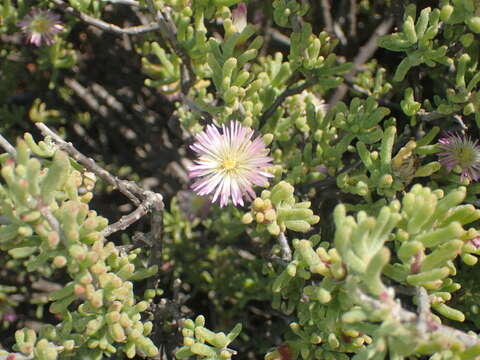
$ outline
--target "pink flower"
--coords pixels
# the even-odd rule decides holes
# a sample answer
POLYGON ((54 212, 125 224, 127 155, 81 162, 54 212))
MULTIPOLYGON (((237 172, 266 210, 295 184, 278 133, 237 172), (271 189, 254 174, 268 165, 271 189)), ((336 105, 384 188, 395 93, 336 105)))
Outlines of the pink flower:
POLYGON ((196 136, 196 141, 191 147, 199 156, 194 165, 189 167, 189 178, 199 178, 192 184, 192 189, 199 195, 213 194, 213 202, 220 198, 220 207, 226 206, 230 197, 234 205, 244 205, 243 197, 251 201, 256 195, 251 185, 268 186, 268 178, 274 176, 264 169, 271 165, 272 159, 268 155, 269 151, 262 139, 258 137, 252 140, 253 130, 243 126, 235 121, 226 126, 222 125, 222 134, 215 125, 208 125, 205 130, 196 136))
POLYGON ((438 147, 444 151, 437 154, 439 158, 440 163, 446 167, 449 172, 458 166, 461 172, 461 181, 467 178, 470 180, 478 181, 480 168, 480 146, 477 146, 478 140, 473 141, 471 138, 459 133, 451 132, 446 132, 444 136, 439 141, 438 147))
POLYGON ((238 4, 236 8, 232 11, 232 15, 233 25, 235 28, 236 32, 242 32, 243 30, 247 25, 247 9, 246 4, 242 2, 238 4))
POLYGON ((474 238, 469 241, 478 249, 479 247, 480 249, 480 237, 478 236, 474 238))
POLYGON ((40 10, 36 8, 33 8, 30 13, 25 16, 17 25, 17 26, 21 27, 27 38, 27 42, 31 43, 39 47, 43 41, 46 45, 50 45, 54 43, 54 35, 65 28, 62 24, 58 15, 48 10, 40 10))

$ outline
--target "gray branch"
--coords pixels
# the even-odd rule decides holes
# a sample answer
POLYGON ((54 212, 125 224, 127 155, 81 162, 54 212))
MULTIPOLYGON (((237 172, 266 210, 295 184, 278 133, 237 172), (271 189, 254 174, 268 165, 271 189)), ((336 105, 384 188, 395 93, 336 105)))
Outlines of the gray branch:
POLYGON ((132 182, 124 180, 120 180, 101 167, 92 159, 87 157, 81 153, 70 143, 65 141, 57 134, 42 123, 37 123, 36 125, 40 130, 44 136, 50 136, 60 149, 66 152, 74 159, 83 165, 87 169, 97 175, 109 184, 117 188, 136 205, 140 205, 141 201, 133 193, 141 194, 144 191, 139 186, 132 182))
POLYGON ((278 241, 280 246, 281 252, 281 257, 283 261, 290 262, 292 259, 292 253, 287 240, 284 232, 281 232, 278 237, 278 241))
MULTIPOLYGON (((151 212, 156 213, 161 213, 164 208, 163 199, 162 195, 154 192, 145 190, 133 182, 126 180, 120 180, 101 167, 92 159, 87 157, 81 153, 70 143, 66 142, 57 134, 42 123, 35 124, 40 130, 44 136, 50 136, 60 149, 66 152, 88 170, 94 173, 109 184, 117 188, 134 203, 138 208, 131 213, 123 217, 103 230, 102 234, 106 237, 117 231, 123 230, 146 214, 151 212)), ((155 231, 161 229, 162 224, 156 224, 155 231)), ((54 221, 51 225, 55 226, 54 221)))
POLYGON ((96 96, 93 94, 85 87, 76 80, 72 78, 65 78, 64 81, 67 86, 73 90, 75 94, 79 97, 91 108, 99 114, 104 117, 108 117, 108 110, 106 106, 102 104, 98 101, 96 96))
POLYGON ((357 36, 357 0, 350 0, 350 10, 348 14, 349 22, 350 20, 349 32, 349 36, 353 38, 357 36))
POLYGON ((428 322, 431 319, 430 314, 430 304, 427 291, 421 286, 416 286, 415 289, 418 306, 418 310, 417 329, 419 336, 424 336, 427 332, 428 326, 428 322))
MULTIPOLYGON (((391 302, 382 301, 371 297, 362 292, 362 291, 358 289, 356 294, 361 303, 369 306, 376 310, 389 310, 391 314, 402 322, 418 323, 422 319, 419 319, 420 315, 418 315, 401 307, 400 304, 396 303, 392 306, 391 302)), ((425 323, 426 333, 427 334, 433 337, 437 334, 440 334, 448 338, 454 339, 462 343, 467 347, 475 346, 480 344, 480 340, 461 331, 451 327, 427 320, 425 323)), ((425 296, 421 295, 420 300, 425 302, 425 296)), ((424 303, 421 311, 425 311, 425 305, 424 303)), ((421 290, 417 293, 421 294, 421 290)))
POLYGON ((103 0, 101 1, 108 2, 109 2, 113 4, 121 4, 131 6, 139 7, 140 5, 138 1, 132 0, 103 0))
POLYGON ((329 34, 333 34, 333 21, 331 13, 331 8, 330 1, 328 0, 322 0, 321 3, 323 11, 322 11, 324 19, 325 25, 325 29, 329 34))
POLYGON ((0 133, 0 147, 2 147, 8 154, 14 158, 16 157, 16 150, 0 133))
POLYGON ((161 195, 150 191, 145 191, 144 194, 146 198, 134 211, 127 215, 123 216, 116 222, 110 225, 102 231, 102 236, 107 237, 112 234, 119 231, 124 230, 132 224, 137 221, 145 215, 153 210, 157 210, 154 212, 160 212, 163 208, 163 199, 161 195))
POLYGON ((74 16, 89 24, 97 27, 103 30, 111 33, 123 35, 123 34, 132 35, 137 35, 148 32, 151 32, 159 29, 159 24, 155 23, 152 23, 144 25, 130 27, 126 28, 122 28, 116 25, 109 23, 97 18, 90 16, 79 11, 69 6, 61 0, 49 0, 53 3, 58 6, 61 10, 74 16))

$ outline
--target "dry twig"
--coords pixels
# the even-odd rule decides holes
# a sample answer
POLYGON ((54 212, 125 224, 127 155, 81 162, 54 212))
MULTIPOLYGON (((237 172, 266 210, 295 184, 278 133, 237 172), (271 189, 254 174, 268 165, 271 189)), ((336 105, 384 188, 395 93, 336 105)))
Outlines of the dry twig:
POLYGON ((106 106, 100 103, 94 95, 85 87, 76 80, 72 78, 65 78, 64 81, 67 86, 73 90, 75 94, 79 97, 91 108, 103 117, 108 117, 108 110, 106 106))
POLYGON ((119 4, 138 7, 140 6, 140 3, 138 1, 132 0, 103 0, 101 1, 108 2, 109 2, 113 4, 119 4))
POLYGON ((417 117, 422 121, 428 122, 437 120, 447 116, 447 115, 434 111, 432 112, 428 112, 423 109, 422 109, 417 113, 417 117))
POLYGON ((130 27, 126 28, 122 28, 116 25, 109 23, 97 18, 90 16, 79 11, 69 6, 61 0, 49 0, 56 5, 63 11, 72 15, 91 25, 95 26, 105 31, 112 33, 121 35, 125 34, 130 35, 137 35, 148 32, 154 31, 159 29, 159 24, 154 23, 143 25, 130 27))
POLYGON ((146 198, 134 211, 127 215, 123 216, 116 222, 110 225, 102 231, 103 236, 106 237, 118 231, 124 230, 132 224, 137 221, 142 217, 153 210, 161 211, 163 208, 163 199, 161 195, 150 191, 145 191, 144 194, 146 198), (162 204, 160 208, 158 208, 159 204, 162 204))
MULTIPOLYGON (((396 303, 392 306, 392 304, 371 297, 362 292, 358 288, 357 295, 362 304, 370 306, 377 310, 383 310, 388 309, 391 313, 391 314, 402 322, 419 322, 426 318, 427 320, 423 325, 428 335, 434 336, 435 333, 443 335, 448 338, 453 338, 462 343, 468 347, 479 345, 480 341, 476 338, 454 328, 432 321, 428 321, 428 317, 426 313, 427 311, 429 315, 428 305, 422 305, 422 309, 423 313, 419 319, 420 316, 401 307, 400 304, 396 303)), ((420 300, 424 302, 429 300, 425 300, 425 296, 422 294, 420 300)))
POLYGON ((331 13, 331 8, 330 1, 328 0, 322 0, 321 3, 323 10, 322 12, 323 14, 325 25, 325 29, 329 34, 333 34, 334 32, 333 25, 333 21, 331 13))
POLYGON ((281 251, 281 256, 283 261, 290 262, 292 259, 292 253, 287 240, 284 232, 281 232, 278 237, 278 239, 281 251))
POLYGON ((14 158, 16 157, 16 150, 0 133, 0 147, 2 147, 8 154, 14 158))
POLYGON ((349 37, 354 38, 357 36, 357 0, 350 0, 350 10, 348 16, 350 24, 349 25, 349 37))
POLYGON ((417 324, 418 334, 421 336, 425 336, 428 327, 427 322, 431 320, 430 313, 430 304, 426 290, 421 286, 416 286, 415 289, 418 306, 418 319, 417 324))
POLYGON ((137 209, 130 214, 123 217, 115 223, 107 227, 103 232, 104 236, 108 236, 117 231, 125 229, 144 215, 150 212, 160 212, 164 209, 163 198, 160 194, 144 190, 135 183, 127 180, 120 180, 101 167, 92 159, 87 157, 81 153, 70 143, 65 142, 60 136, 51 130, 43 123, 36 123, 37 126, 44 136, 50 136, 60 149, 68 153, 74 159, 84 166, 88 170, 94 173, 109 184, 117 188, 137 206, 137 209))
POLYGON ((50 129, 43 123, 37 123, 36 125, 40 130, 44 136, 50 136, 60 149, 66 152, 74 159, 83 165, 88 170, 96 174, 97 175, 109 184, 117 188, 137 206, 141 203, 139 199, 132 192, 139 194, 144 191, 137 185, 135 183, 124 180, 120 180, 101 167, 92 159, 87 157, 81 153, 70 143, 65 141, 57 134, 50 129))

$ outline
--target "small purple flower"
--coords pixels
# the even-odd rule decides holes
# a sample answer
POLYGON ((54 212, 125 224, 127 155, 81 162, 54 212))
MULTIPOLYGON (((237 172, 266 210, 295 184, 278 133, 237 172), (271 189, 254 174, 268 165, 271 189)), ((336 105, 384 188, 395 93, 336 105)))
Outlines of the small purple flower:
POLYGON ((4 313, 2 318, 3 320, 4 321, 8 323, 12 323, 16 321, 17 317, 16 313, 12 311, 8 311, 4 313))
POLYGON ((453 132, 446 132, 444 136, 439 141, 438 147, 443 150, 443 152, 438 153, 440 163, 446 167, 449 172, 458 166, 461 170, 461 181, 466 179, 478 181, 480 168, 480 147, 478 144, 478 140, 473 141, 471 138, 459 133, 453 132))
POLYGON ((319 165, 315 167, 315 170, 326 176, 328 176, 328 169, 325 165, 321 164, 323 165, 319 165))
POLYGON ((33 8, 30 13, 25 16, 17 25, 22 28, 22 30, 26 36, 28 42, 40 47, 43 41, 47 45, 52 45, 54 42, 54 35, 65 28, 64 27, 58 15, 48 10, 40 10, 36 8, 33 8))
POLYGON ((274 177, 264 169, 271 165, 272 158, 267 156, 269 151, 262 139, 258 137, 252 140, 253 130, 243 126, 235 121, 226 126, 222 125, 222 134, 215 125, 208 125, 205 130, 196 136, 196 141, 191 147, 199 156, 194 165, 189 167, 189 178, 199 178, 193 183, 192 188, 198 195, 204 195, 213 194, 213 202, 220 198, 220 207, 227 205, 230 196, 234 205, 244 205, 243 196, 248 200, 253 199, 256 195, 251 185, 268 186, 268 177, 274 177))
POLYGON ((208 216, 211 206, 211 202, 207 198, 198 196, 193 191, 189 190, 182 190, 177 193, 178 204, 180 209, 187 218, 192 221, 196 218, 204 219, 208 216))

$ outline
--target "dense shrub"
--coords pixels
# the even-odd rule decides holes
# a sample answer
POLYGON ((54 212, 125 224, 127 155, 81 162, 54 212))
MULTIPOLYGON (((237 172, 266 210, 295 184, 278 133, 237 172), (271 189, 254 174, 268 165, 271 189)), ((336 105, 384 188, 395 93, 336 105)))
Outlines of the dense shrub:
POLYGON ((405 1, 207 0, 3 0, 0 9, 0 223, 0 359, 116 359, 131 358, 258 359, 376 359, 391 358, 474 359, 480 356, 478 259, 480 244, 478 199, 480 171, 478 65, 480 46, 480 3, 476 0, 405 1))

